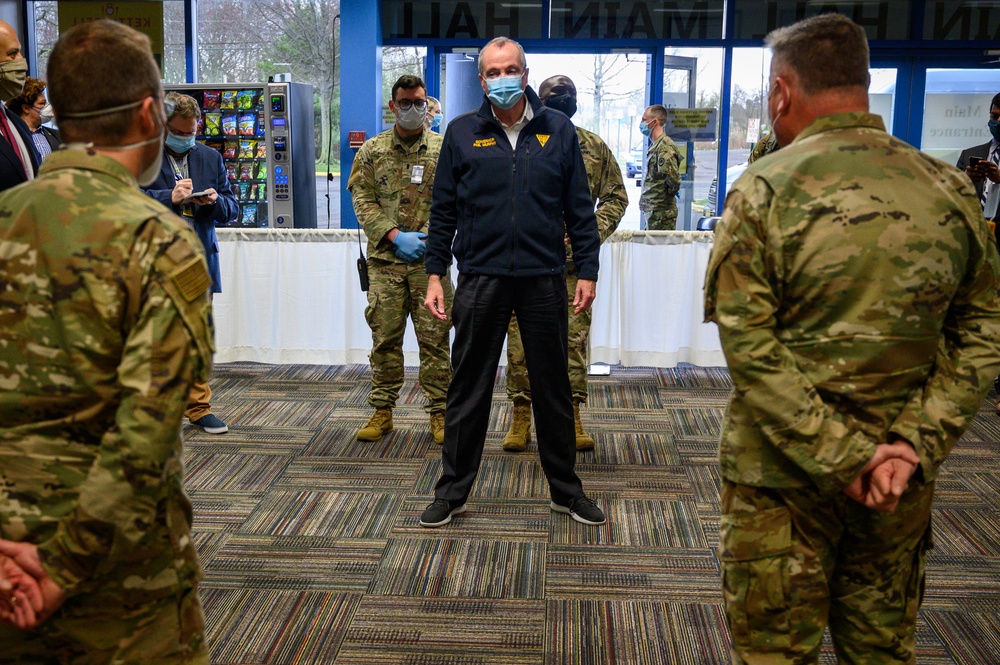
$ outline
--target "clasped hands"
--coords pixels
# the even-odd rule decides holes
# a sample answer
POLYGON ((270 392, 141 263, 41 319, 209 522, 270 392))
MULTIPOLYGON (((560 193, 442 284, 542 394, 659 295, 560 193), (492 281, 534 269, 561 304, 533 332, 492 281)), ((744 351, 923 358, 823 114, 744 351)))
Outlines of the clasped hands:
POLYGON ((40 562, 37 548, 34 544, 17 542, 0 539, 0 620, 21 630, 34 629, 61 606, 65 599, 64 593, 54 581, 47 575, 40 562))
POLYGON ((902 495, 907 489, 909 480, 918 467, 920 461, 911 444, 903 439, 899 439, 891 443, 878 444, 874 455, 855 480, 843 489, 844 493, 853 500, 875 511, 889 513, 895 510, 902 495))
POLYGON ((426 250, 426 246, 423 240, 428 236, 424 233, 420 232, 411 232, 399 231, 390 239, 394 247, 395 254, 400 258, 408 262, 412 262, 421 258, 426 250))

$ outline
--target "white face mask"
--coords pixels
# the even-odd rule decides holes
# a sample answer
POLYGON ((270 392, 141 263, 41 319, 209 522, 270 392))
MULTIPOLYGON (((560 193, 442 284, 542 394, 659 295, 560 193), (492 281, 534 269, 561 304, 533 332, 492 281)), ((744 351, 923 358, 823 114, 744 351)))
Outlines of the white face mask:
POLYGON ((54 117, 52 109, 51 104, 47 104, 39 111, 40 121, 43 125, 52 121, 54 117))
POLYGON ((415 130, 423 126, 426 117, 426 113, 425 109, 418 109, 415 105, 406 110, 400 109, 397 105, 396 112, 398 125, 403 129, 409 131, 415 130))

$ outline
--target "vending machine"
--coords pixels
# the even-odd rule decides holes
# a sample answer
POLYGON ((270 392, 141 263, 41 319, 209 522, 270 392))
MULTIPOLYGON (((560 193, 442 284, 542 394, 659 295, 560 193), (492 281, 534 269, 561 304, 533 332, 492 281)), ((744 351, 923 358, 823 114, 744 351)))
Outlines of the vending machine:
POLYGON ((192 96, 202 108, 202 117, 197 129, 197 140, 219 151, 222 156, 232 188, 240 206, 240 214, 235 222, 226 226, 245 227, 314 228, 317 224, 316 207, 315 146, 312 85, 292 82, 185 84, 163 86, 168 91, 175 91, 192 96))

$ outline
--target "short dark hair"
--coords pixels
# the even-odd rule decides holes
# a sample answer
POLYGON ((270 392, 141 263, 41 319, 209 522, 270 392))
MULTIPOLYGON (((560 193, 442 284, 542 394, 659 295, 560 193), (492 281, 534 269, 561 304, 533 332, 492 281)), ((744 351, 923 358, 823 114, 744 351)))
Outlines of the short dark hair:
POLYGON ((778 29, 767 35, 765 42, 780 65, 791 69, 799 78, 798 83, 807 94, 815 94, 832 88, 861 86, 867 90, 869 83, 869 51, 867 39, 863 29, 846 16, 835 13, 827 13, 805 19, 786 27, 778 29))
POLYGON ((658 121, 661 126, 665 124, 668 114, 666 107, 660 104, 648 106, 646 111, 658 121))
POLYGON ((148 37, 116 21, 103 19, 77 25, 61 35, 50 55, 48 66, 48 97, 65 143, 99 141, 103 144, 118 142, 126 135, 140 106, 83 118, 71 118, 64 115, 94 112, 139 102, 148 96, 163 98, 159 69, 153 57, 148 37))
POLYGON ((6 102, 6 107, 19 116, 23 114, 25 106, 33 107, 37 97, 43 93, 46 87, 46 82, 32 77, 28 76, 20 94, 6 102))
POLYGON ((399 77, 393 85, 391 92, 391 97, 394 102, 396 98, 396 94, 399 89, 410 90, 418 88, 422 88, 426 91, 426 86, 423 80, 418 76, 408 74, 399 77))
POLYGON ((993 98, 991 102, 990 112, 994 106, 1000 108, 1000 93, 997 93, 993 98))

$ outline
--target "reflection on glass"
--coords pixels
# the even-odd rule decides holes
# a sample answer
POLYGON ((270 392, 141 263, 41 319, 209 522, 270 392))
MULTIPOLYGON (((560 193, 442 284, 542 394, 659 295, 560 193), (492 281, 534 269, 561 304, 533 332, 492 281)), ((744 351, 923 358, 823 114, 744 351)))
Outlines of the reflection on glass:
POLYGON ((920 146, 922 150, 951 164, 955 164, 962 150, 992 140, 987 125, 992 97, 1000 90, 1000 70, 990 69, 927 69, 923 123, 920 146))

